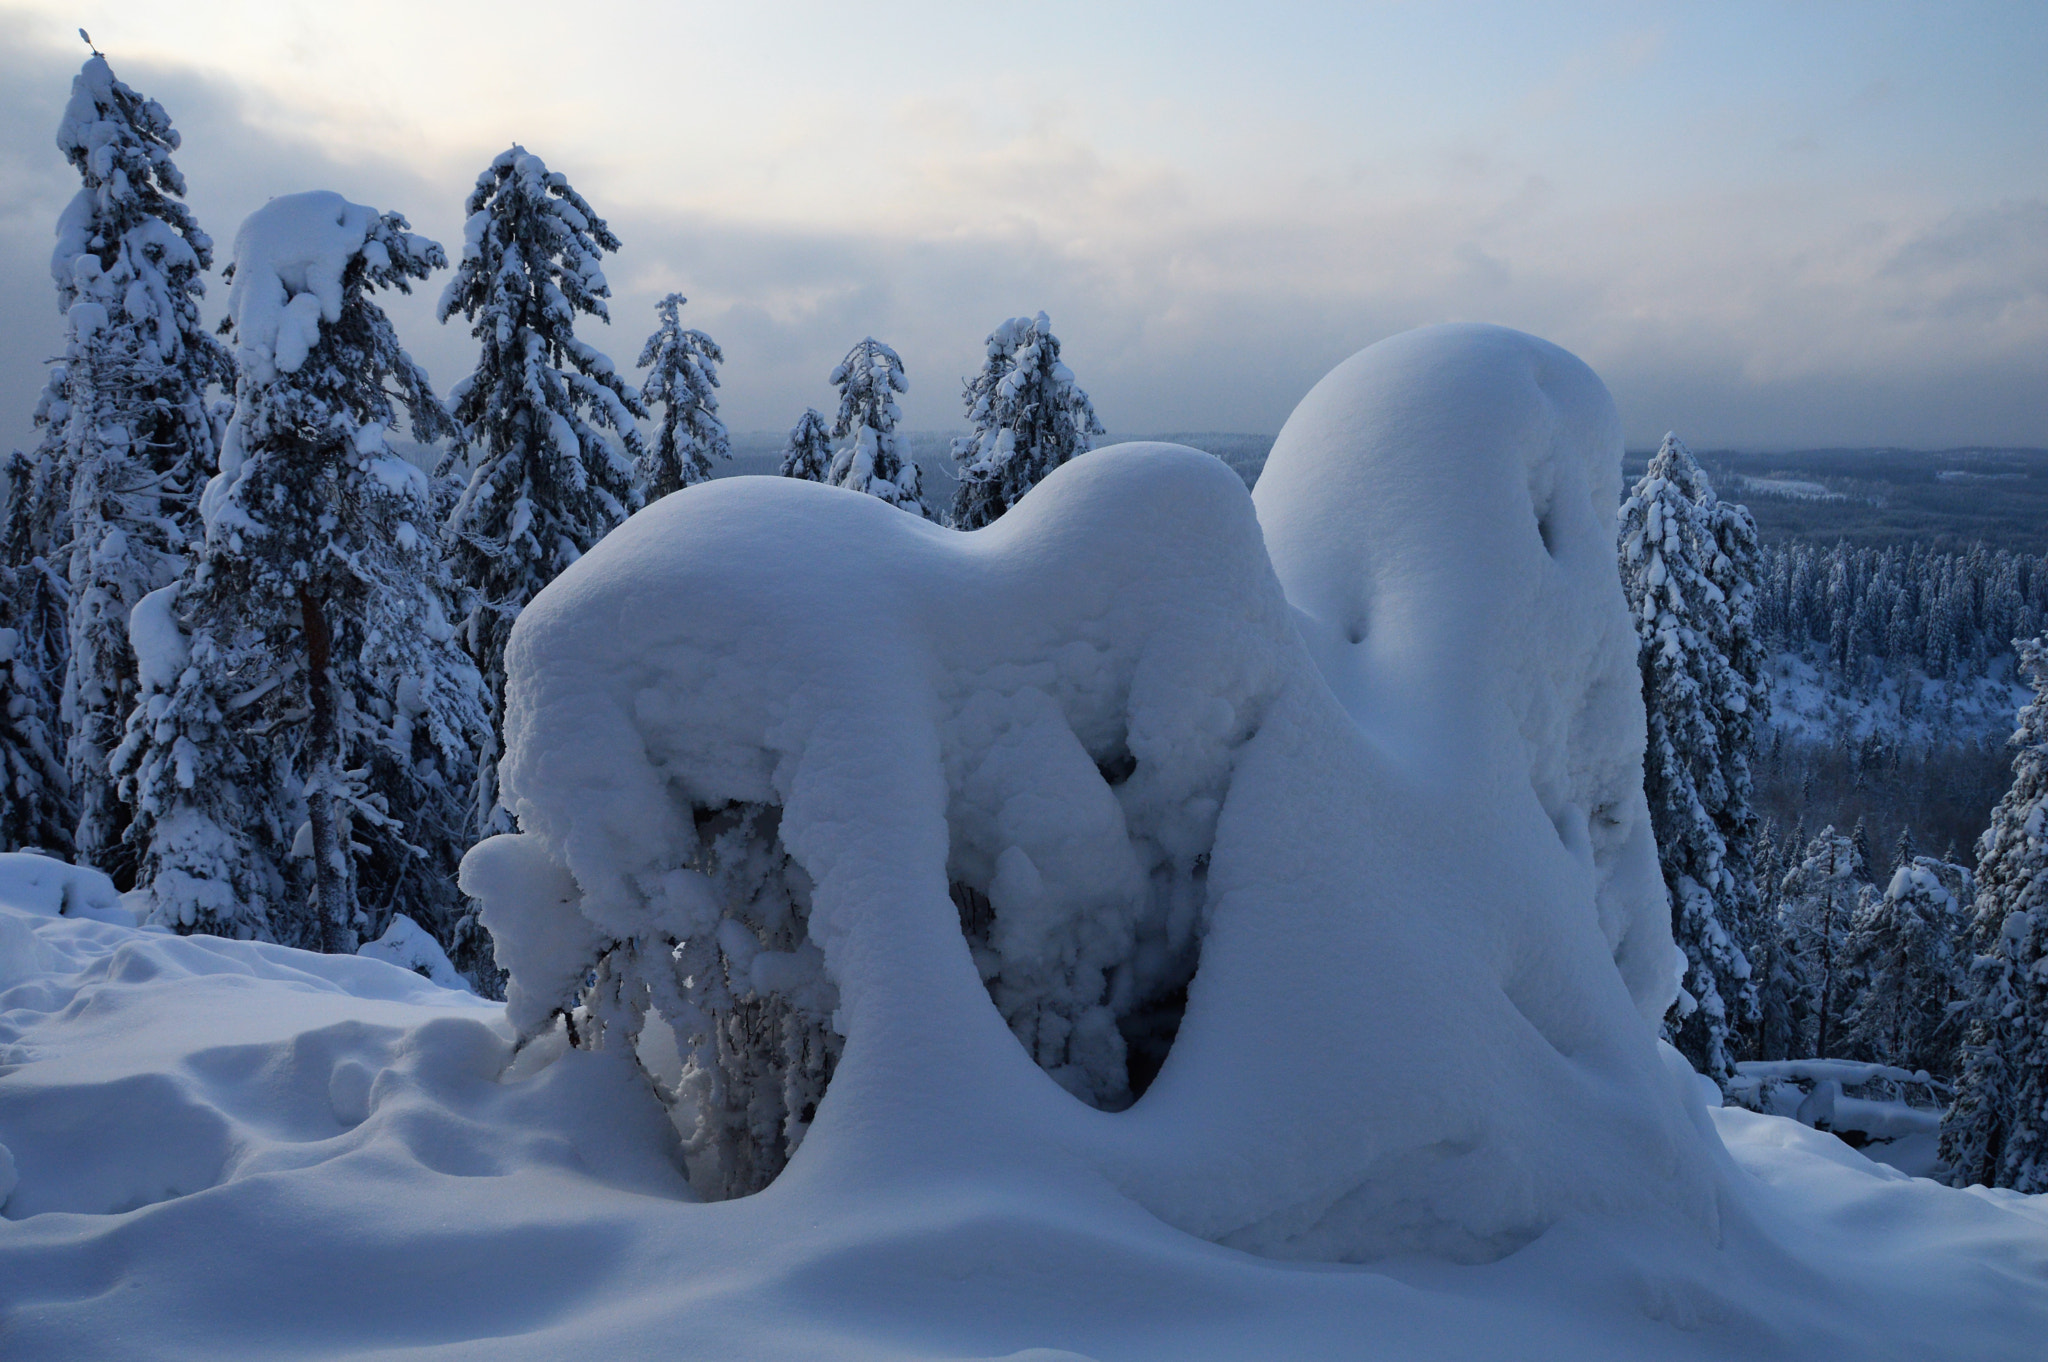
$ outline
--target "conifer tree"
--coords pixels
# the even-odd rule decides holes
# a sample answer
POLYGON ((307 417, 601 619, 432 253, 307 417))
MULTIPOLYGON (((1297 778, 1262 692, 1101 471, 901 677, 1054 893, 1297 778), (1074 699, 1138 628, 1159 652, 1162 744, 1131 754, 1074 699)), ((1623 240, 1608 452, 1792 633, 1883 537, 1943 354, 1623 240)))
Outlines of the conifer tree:
POLYGON ((995 520, 1054 469, 1092 447, 1093 437, 1105 433, 1089 399, 1060 357, 1060 344, 1044 311, 1033 317, 1012 317, 988 335, 983 369, 965 384, 964 397, 972 433, 953 441, 953 457, 962 466, 952 509, 952 524, 959 529, 977 529, 995 520))
POLYGON ((70 850, 75 823, 57 723, 57 697, 48 678, 61 672, 61 663, 37 649, 63 637, 61 623, 38 630, 27 626, 21 615, 45 599, 61 605, 61 583, 37 583, 52 590, 50 595, 22 586, 24 576, 47 573, 47 563, 39 557, 19 567, 0 562, 0 850, 38 849, 66 855, 70 850))
POLYGON ((678 310, 687 300, 679 293, 670 293, 658 304, 660 326, 648 339, 637 364, 650 372, 640 392, 644 403, 663 407, 653 447, 643 452, 636 470, 642 501, 650 501, 711 478, 712 459, 730 459, 730 444, 726 427, 717 414, 717 366, 723 362, 722 350, 704 331, 681 327, 678 310))
POLYGON ((1855 1002, 1846 1019, 1846 1052, 1851 1056, 1947 1079, 1956 1045, 1951 1006, 1962 984, 1962 972, 1954 950, 1964 907, 1971 897, 1970 871, 1929 857, 1910 857, 1894 870, 1883 896, 1865 901, 1851 928, 1845 966, 1858 983, 1855 1002))
POLYGON ((836 453, 827 479, 831 484, 859 491, 921 516, 925 515, 919 466, 902 454, 895 428, 900 416, 894 395, 908 390, 901 359, 890 346, 869 337, 856 344, 830 375, 829 382, 840 389, 840 403, 832 434, 847 441, 836 453))
POLYGON ((1722 508, 1685 445, 1669 435, 1620 512, 1620 561, 1625 590, 1637 623, 1648 728, 1644 778, 1665 882, 1672 901, 1674 936, 1688 962, 1678 1012, 1667 1027, 1674 1043, 1701 1072, 1723 1080, 1733 1071, 1733 1036, 1756 1017, 1757 992, 1738 932, 1757 913, 1750 849, 1754 834, 1746 756, 1764 700, 1761 659, 1750 636, 1754 589, 1749 564, 1722 547, 1723 538, 1738 555, 1755 534, 1741 508, 1722 508))
POLYGON ((830 426, 814 408, 808 408, 792 429, 786 442, 779 471, 782 476, 820 482, 828 480, 832 459, 830 426))
MULTIPOLYGON (((53 370, 38 415, 46 435, 34 456, 16 463, 8 545, 19 668, 63 667, 16 688, 29 708, 60 679, 64 759, 77 825, 71 841, 75 857, 127 879, 130 869, 122 850, 127 815, 107 766, 138 688, 128 634, 130 613, 143 596, 174 578, 195 531, 194 497, 216 450, 216 431, 205 390, 230 376, 225 352, 201 325, 198 308, 213 245, 182 201, 186 185, 172 158, 181 141, 163 108, 115 78, 103 56, 94 52, 75 79, 56 141, 83 183, 60 219, 52 268, 67 326, 66 355, 53 370), (64 617, 61 637, 53 637, 60 594, 64 617)), ((48 716, 38 714, 32 725, 48 734, 48 716)))
POLYGON ((1812 840, 1781 883, 1779 913, 1790 968, 1795 968, 1803 987, 1795 1011, 1802 1016, 1798 1038, 1811 1057, 1834 1058, 1844 1043, 1842 1020, 1855 1004, 1854 976, 1848 962, 1850 929, 1873 894, 1859 872, 1859 860, 1850 837, 1827 827, 1812 840))
POLYGON ((2021 710, 2015 735, 2014 779, 1978 842, 1977 895, 1971 930, 1964 1037, 1955 1100, 1943 1123, 1941 1154, 1957 1187, 1978 1183, 2032 1193, 2048 1191, 2048 639, 2035 638, 2019 644, 2022 671, 2036 686, 2032 700, 2021 710))
POLYGON ((492 731, 478 761, 474 809, 479 833, 503 831, 511 825, 497 801, 496 766, 502 743, 505 644, 519 612, 547 584, 635 509, 634 464, 646 454, 634 420, 647 414, 639 394, 619 376, 606 356, 574 335, 577 314, 609 320, 600 255, 618 250, 619 240, 563 176, 517 145, 493 159, 468 198, 465 253, 437 308, 441 321, 463 315, 481 346, 477 369, 452 392, 453 410, 470 463, 469 481, 447 522, 456 578, 468 596, 460 633, 488 686, 492 731))
POLYGON ((1796 827, 1781 850, 1768 830, 1759 841, 1756 858, 1758 912, 1741 943, 1752 964, 1752 976, 1757 988, 1758 1006, 1747 1049, 1757 1059, 1781 1059, 1802 1057, 1805 1047, 1801 1037, 1804 1018, 1806 985, 1780 916, 1779 892, 1789 858, 1804 848, 1804 826, 1796 827))
POLYGON ((413 774, 421 742, 447 760, 466 757, 482 723, 480 679, 457 645, 442 599, 428 479, 385 445, 397 399, 423 441, 452 433, 452 423, 369 293, 377 287, 403 290, 446 262, 439 245, 410 233, 404 219, 318 192, 275 198, 246 221, 236 240, 229 314, 238 368, 237 399, 215 475, 201 499, 204 547, 177 582, 146 597, 133 616, 142 694, 112 765, 137 813, 131 826, 154 919, 172 927, 348 952, 374 921, 359 912, 357 862, 381 841, 418 856, 392 806, 404 783, 377 788, 371 773, 377 749, 392 750, 413 774))

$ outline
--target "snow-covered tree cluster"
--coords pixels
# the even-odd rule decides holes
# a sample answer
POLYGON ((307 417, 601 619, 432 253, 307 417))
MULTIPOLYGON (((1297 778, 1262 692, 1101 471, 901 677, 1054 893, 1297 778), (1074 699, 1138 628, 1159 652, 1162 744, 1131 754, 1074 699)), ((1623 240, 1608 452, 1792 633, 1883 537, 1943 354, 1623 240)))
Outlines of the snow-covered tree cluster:
POLYGON ((1996 659, 2010 654, 2013 639, 2039 636, 2048 624, 2048 558, 1978 545, 1964 552, 1936 552, 1924 546, 1874 548, 1796 543, 1764 546, 1758 571, 1757 629, 1772 651, 1810 649, 1850 682, 1869 687, 1890 670, 1913 669, 1937 679, 1979 674, 1996 659))
MULTIPOLYGON (((467 321, 479 358, 444 406, 373 298, 380 289, 408 290, 448 262, 400 218, 318 192, 272 200, 236 236, 225 348, 199 324, 212 244, 184 203, 176 132, 162 107, 121 83, 96 50, 76 80, 56 141, 82 182, 60 222, 52 269, 67 335, 36 411, 39 444, 8 462, 6 535, 0 542, 0 840, 101 865, 171 927, 348 951, 404 918, 391 942, 432 938, 478 987, 498 985, 491 945, 454 881, 461 855, 478 837, 511 826, 497 793, 508 637, 526 603, 642 505, 708 479, 731 445, 717 408, 721 346, 682 320, 680 293, 660 300, 636 385, 574 330, 578 318, 610 319, 602 258, 621 243, 567 179, 519 145, 492 159, 469 194, 462 252, 437 314, 467 321), (391 439, 402 406, 412 444, 391 439)), ((792 433, 783 472, 865 492, 925 516, 920 473, 897 432, 906 375, 894 349, 868 337, 833 370, 837 416, 808 412, 792 433)), ((1101 431, 1041 317, 1003 327, 977 428, 1024 460, 1002 481, 1010 500, 1101 431)), ((806 1103, 794 1088, 781 1099, 791 1121, 806 1103)), ((810 1073, 830 1053, 811 1044, 810 1073)))
POLYGON ((493 774, 505 636, 524 601, 649 497, 702 479, 728 443, 717 416, 718 344, 678 322, 679 295, 663 301, 641 362, 661 418, 651 447, 642 443, 643 396, 572 330, 577 314, 606 317, 600 256, 619 242, 565 179, 517 146, 492 162, 470 197, 464 256, 440 310, 472 321, 480 364, 445 408, 372 297, 380 289, 406 290, 448 262, 400 218, 318 192, 274 199, 242 226, 228 273, 231 352, 202 329, 198 308, 214 248, 183 202, 177 134, 163 108, 119 81, 96 51, 76 78, 56 139, 82 184, 60 221, 52 269, 67 336, 37 407, 38 447, 10 458, 0 568, 0 840, 100 865, 172 927, 349 951, 402 917, 426 931, 474 984, 491 990, 500 976, 454 873, 480 829, 500 825, 493 774), (416 445, 389 441, 400 406, 416 445), (422 444, 446 450, 435 470, 415 460, 422 444))

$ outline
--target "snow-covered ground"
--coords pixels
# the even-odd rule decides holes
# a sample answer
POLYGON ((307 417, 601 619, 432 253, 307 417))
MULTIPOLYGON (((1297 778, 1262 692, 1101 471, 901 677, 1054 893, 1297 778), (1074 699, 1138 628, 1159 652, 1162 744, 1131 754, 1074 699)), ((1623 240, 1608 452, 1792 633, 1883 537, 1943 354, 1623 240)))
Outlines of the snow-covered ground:
POLYGON ((1707 1106, 1712 1088, 1653 1038, 1678 978, 1641 788, 1643 725, 1633 634, 1614 569, 1620 426, 1600 380, 1564 351, 1511 331, 1458 325, 1398 336, 1344 363, 1305 399, 1276 443, 1255 498, 1214 458, 1163 444, 1110 448, 1067 464, 988 530, 959 535, 850 492, 782 479, 724 479, 667 498, 606 539, 528 606, 512 639, 504 788, 521 832, 484 843, 464 868, 513 978, 507 1007, 435 986, 417 941, 345 958, 134 928, 102 882, 29 863, 0 872, 0 1346, 21 1357, 1348 1358, 2015 1358, 2048 1333, 2048 1204, 1911 1178, 1793 1120, 1707 1106), (1182 984, 1186 1007, 1163 1068, 1140 1095, 1119 1070, 1130 1022, 1182 984))
POLYGON ((1769 676, 1773 726, 1799 738, 1820 742, 1859 741, 1875 733, 1910 748, 1953 742, 2003 741, 2011 735, 2018 710, 2032 697, 2032 687, 2016 677, 2010 653, 1995 657, 1988 672, 1950 680, 1930 678, 1916 671, 1905 677, 1885 676, 1866 691, 1845 684, 1833 668, 1820 665, 1809 652, 1780 651, 1773 659, 1769 676))
POLYGON ((1505 1259, 1475 1267, 1411 1257, 1358 1266, 1280 1262, 1209 1244, 1169 1227, 1108 1186, 1025 1170, 967 1181, 944 1170, 859 1190, 791 1175, 747 1202, 697 1204, 674 1166, 674 1132, 640 1074, 613 1052, 513 1056, 503 1010, 388 964, 57 917, 16 896, 0 904, 0 1181, 0 1355, 20 1359, 389 1357, 962 1358, 1559 1358, 2022 1358, 2048 1328, 2048 1201, 1913 1180, 1791 1120, 1716 1109, 1722 1199, 1719 1241, 1676 1243, 1606 1222, 1592 1206, 1505 1259))

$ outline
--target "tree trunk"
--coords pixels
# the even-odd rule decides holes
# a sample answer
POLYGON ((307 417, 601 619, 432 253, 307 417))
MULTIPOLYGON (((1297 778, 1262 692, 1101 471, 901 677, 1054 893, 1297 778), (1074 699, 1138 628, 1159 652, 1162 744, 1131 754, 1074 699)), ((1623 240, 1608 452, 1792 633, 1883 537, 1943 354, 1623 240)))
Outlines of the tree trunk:
POLYGON ((331 676, 332 637, 319 597, 308 587, 300 587, 299 598, 307 657, 310 716, 306 794, 313 853, 315 884, 314 900, 319 919, 320 949, 327 953, 353 953, 357 946, 344 816, 338 800, 344 780, 338 708, 331 676))

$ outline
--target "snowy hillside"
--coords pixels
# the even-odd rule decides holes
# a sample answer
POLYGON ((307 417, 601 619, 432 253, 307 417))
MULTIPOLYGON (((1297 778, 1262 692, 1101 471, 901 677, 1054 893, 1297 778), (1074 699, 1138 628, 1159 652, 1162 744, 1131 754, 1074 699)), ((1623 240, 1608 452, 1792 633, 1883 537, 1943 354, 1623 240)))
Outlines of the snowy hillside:
POLYGON ((528 604, 510 635, 502 790, 520 829, 478 845, 462 870, 511 981, 497 1006, 390 963, 128 927, 105 883, 15 862, 0 889, 0 1340, 21 1357, 956 1358, 2013 1358, 2048 1331, 2048 1201, 1913 1180, 1796 1121, 1729 1109, 1653 1030, 1677 994, 1677 957, 1642 788, 1644 724, 1635 635, 1614 566, 1621 427, 1600 379, 1557 347, 1501 328, 1450 325, 1396 336, 1343 363, 1305 398, 1276 441, 1255 493, 1212 456, 1168 444, 1119 445, 1067 462, 988 529, 960 534, 847 490, 783 478, 724 478, 664 498, 603 539, 528 604))

